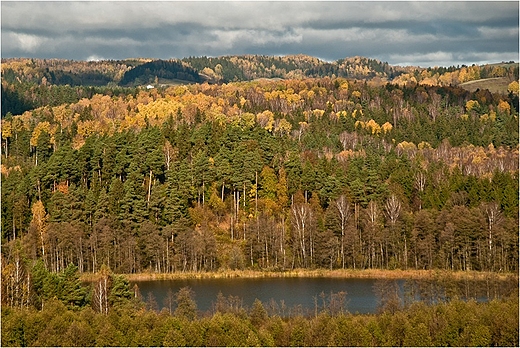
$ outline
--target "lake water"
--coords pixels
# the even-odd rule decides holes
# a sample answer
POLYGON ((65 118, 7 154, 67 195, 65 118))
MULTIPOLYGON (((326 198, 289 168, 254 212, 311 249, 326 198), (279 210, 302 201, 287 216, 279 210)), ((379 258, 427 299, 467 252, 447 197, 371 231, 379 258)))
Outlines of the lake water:
POLYGON ((323 301, 327 302, 331 293, 346 292, 346 310, 351 313, 375 313, 378 305, 378 299, 374 291, 375 279, 307 278, 237 278, 233 279, 199 279, 177 280, 161 280, 133 282, 130 286, 138 285, 141 294, 145 302, 152 294, 159 308, 167 307, 165 303, 169 288, 175 294, 180 288, 188 286, 194 291, 198 309, 201 313, 211 311, 219 293, 226 297, 232 296, 241 299, 241 303, 244 308, 251 308, 254 301, 258 298, 266 307, 273 306, 275 302, 278 308, 284 307, 284 313, 290 315, 299 311, 303 314, 313 313, 317 304, 320 309, 323 305, 323 301))

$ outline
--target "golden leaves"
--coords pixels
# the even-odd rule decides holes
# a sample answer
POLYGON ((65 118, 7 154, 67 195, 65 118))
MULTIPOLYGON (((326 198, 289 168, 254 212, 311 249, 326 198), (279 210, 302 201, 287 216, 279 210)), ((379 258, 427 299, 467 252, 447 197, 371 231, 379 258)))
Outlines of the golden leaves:
POLYGON ((45 121, 46 122, 41 122, 36 125, 33 131, 30 141, 30 145, 33 146, 37 146, 39 138, 43 131, 50 135, 50 143, 53 144, 55 143, 54 134, 55 136, 56 127, 55 125, 51 125, 49 122, 45 121))
POLYGON ((497 107, 498 109, 501 113, 509 115, 511 110, 510 105, 507 101, 501 100, 500 101, 497 107))
POLYGON ((1 122, 1 126, 2 130, 1 131, 2 135, 2 139, 6 139, 11 137, 12 135, 12 122, 4 119, 2 119, 1 122))
POLYGON ((256 115, 256 119, 258 124, 265 129, 270 132, 272 132, 274 124, 274 115, 271 111, 267 110, 264 111, 256 115))
POLYGON ((412 152, 416 150, 417 149, 416 145, 412 142, 402 141, 397 146, 398 153, 401 152, 412 152))
POLYGON ((365 128, 371 132, 371 134, 375 135, 379 135, 381 132, 381 128, 377 122, 372 119, 371 119, 365 124, 365 128))
POLYGON ((383 134, 385 134, 391 131, 393 128, 392 124, 388 122, 386 122, 381 126, 381 130, 383 131, 383 134))
POLYGON ((275 132, 280 134, 281 135, 289 135, 292 129, 292 125, 284 118, 282 119, 281 119, 276 122, 275 131, 275 132))
POLYGON ((42 201, 38 200, 38 201, 34 203, 31 209, 32 215, 32 219, 31 224, 35 224, 34 225, 40 233, 43 233, 45 229, 45 225, 47 221, 48 216, 47 216, 44 205, 43 205, 42 201))
POLYGON ((419 150, 428 149, 433 149, 433 148, 430 143, 424 141, 420 142, 417 146, 417 147, 419 150))
POLYGON ((468 112, 476 108, 479 108, 480 106, 479 102, 475 100, 469 100, 468 102, 467 100, 465 107, 466 107, 466 111, 468 111, 468 112))
POLYGON ((508 86, 508 92, 510 92, 516 95, 519 95, 519 82, 517 81, 512 81, 508 86))
POLYGON ((325 111, 320 109, 314 109, 312 112, 315 118, 319 119, 324 115, 325 111))
MULTIPOLYGON (((364 129, 371 133, 373 135, 378 135, 381 133, 382 129, 380 125, 375 121, 375 120, 371 119, 367 122, 361 121, 359 120, 355 122, 355 129, 359 128, 364 129)), ((392 125, 387 122, 385 125, 386 131, 385 129, 384 133, 392 129, 392 125)))
POLYGON ((182 104, 173 98, 161 98, 146 104, 139 103, 137 106, 138 111, 135 116, 127 116, 124 123, 122 124, 123 128, 135 126, 143 126, 145 118, 149 120, 150 124, 155 125, 161 124, 171 115, 175 115, 179 109, 183 108, 182 104))
POLYGON ((360 98, 361 96, 361 92, 356 90, 357 91, 353 91, 352 93, 352 96, 356 98, 360 98))

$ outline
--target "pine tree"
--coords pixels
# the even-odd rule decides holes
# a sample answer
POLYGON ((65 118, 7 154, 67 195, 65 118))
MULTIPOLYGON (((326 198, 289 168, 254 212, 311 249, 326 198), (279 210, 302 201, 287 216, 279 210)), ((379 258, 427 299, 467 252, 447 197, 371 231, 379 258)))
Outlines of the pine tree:
POLYGON ((108 299, 111 307, 121 308, 125 306, 132 298, 133 293, 132 292, 128 280, 124 276, 120 275, 114 275, 112 278, 112 287, 108 299))
POLYGON ((87 294, 87 290, 81 283, 79 278, 78 267, 72 264, 68 264, 70 265, 64 270, 60 276, 60 293, 59 298, 70 308, 81 307, 85 306, 88 302, 87 294))

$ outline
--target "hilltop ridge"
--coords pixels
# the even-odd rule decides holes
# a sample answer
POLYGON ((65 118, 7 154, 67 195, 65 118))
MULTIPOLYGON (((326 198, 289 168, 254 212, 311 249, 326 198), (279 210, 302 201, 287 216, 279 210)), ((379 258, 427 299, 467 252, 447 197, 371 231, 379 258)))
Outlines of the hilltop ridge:
POLYGON ((327 62, 315 57, 301 54, 282 56, 244 55, 209 57, 205 56, 166 60, 149 58, 132 58, 121 60, 80 61, 57 59, 42 59, 18 58, 2 59, 2 80, 9 83, 19 82, 42 83, 42 78, 48 84, 77 86, 82 85, 102 86, 110 84, 135 85, 153 83, 156 77, 161 78, 165 73, 165 66, 179 64, 189 73, 182 73, 179 80, 190 83, 206 81, 216 83, 253 80, 259 78, 276 78, 339 77, 362 80, 373 80, 383 83, 415 83, 444 86, 458 84, 474 80, 496 77, 506 77, 512 81, 518 78, 518 63, 513 62, 482 65, 420 68, 415 66, 397 66, 375 59, 360 56, 348 57, 331 62, 327 62))

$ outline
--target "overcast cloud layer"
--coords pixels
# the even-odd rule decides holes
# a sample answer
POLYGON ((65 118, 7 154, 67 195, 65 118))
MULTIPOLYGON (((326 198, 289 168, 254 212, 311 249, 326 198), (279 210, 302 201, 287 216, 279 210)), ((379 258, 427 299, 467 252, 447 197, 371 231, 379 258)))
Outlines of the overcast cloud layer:
POLYGON ((78 60, 97 59, 119 59, 139 57, 160 58, 181 58, 191 56, 211 56, 253 54, 272 55, 306 54, 330 61, 359 55, 401 65, 444 66, 463 64, 480 64, 514 60, 519 60, 519 5, 518 1, 504 2, 308 2, 292 1, 270 2, 19 2, 1 1, 1 57, 61 58, 78 60))

